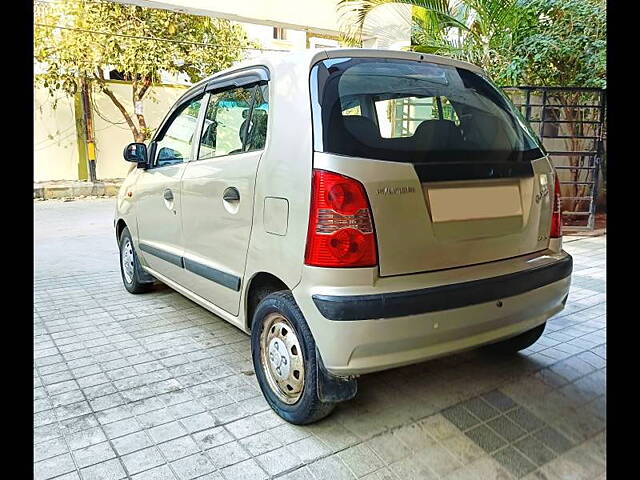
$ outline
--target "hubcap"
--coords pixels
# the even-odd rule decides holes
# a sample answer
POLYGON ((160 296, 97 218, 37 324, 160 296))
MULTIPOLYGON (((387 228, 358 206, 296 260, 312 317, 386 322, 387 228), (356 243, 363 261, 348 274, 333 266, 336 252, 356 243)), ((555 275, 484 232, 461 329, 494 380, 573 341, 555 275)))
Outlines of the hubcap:
POLYGON ((128 284, 132 283, 134 275, 134 263, 133 248, 130 240, 128 238, 124 244, 121 252, 121 256, 123 273, 125 280, 128 284))
POLYGON ((304 361, 299 340, 289 321, 279 313, 272 313, 265 320, 260 338, 261 364, 269 385, 274 393, 284 402, 292 405, 298 401, 302 393, 304 385, 304 361))

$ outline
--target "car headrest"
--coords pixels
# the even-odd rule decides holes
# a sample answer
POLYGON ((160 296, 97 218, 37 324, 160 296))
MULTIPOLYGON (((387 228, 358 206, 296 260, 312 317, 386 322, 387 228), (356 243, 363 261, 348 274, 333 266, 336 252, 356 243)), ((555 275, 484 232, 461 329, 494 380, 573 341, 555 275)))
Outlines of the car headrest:
POLYGON ((453 121, 441 119, 433 119, 431 120, 425 120, 420 123, 416 129, 413 136, 415 140, 417 148, 421 150, 439 150, 456 149, 463 141, 462 133, 459 128, 453 121))
POLYGON ((343 123, 346 130, 354 137, 361 142, 370 144, 372 140, 376 140, 380 138, 380 134, 377 126, 372 120, 366 117, 357 115, 343 116, 343 123))

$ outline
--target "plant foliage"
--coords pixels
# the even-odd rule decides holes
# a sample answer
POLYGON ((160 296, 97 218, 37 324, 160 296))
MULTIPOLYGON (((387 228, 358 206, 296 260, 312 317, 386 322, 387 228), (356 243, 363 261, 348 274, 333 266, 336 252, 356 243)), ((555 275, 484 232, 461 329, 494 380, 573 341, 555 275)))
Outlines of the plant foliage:
POLYGON ((111 99, 129 126, 136 141, 143 141, 151 136, 143 114, 134 114, 109 90, 107 69, 117 70, 132 84, 132 99, 134 103, 142 100, 152 85, 159 83, 161 72, 186 74, 192 82, 230 66, 243 58, 244 49, 259 46, 249 40, 241 27, 226 20, 185 14, 164 10, 147 8, 100 0, 67 0, 48 3, 36 3, 34 11, 34 57, 46 72, 35 77, 36 84, 48 88, 51 94, 60 89, 73 96, 80 88, 83 82, 88 82, 111 99))

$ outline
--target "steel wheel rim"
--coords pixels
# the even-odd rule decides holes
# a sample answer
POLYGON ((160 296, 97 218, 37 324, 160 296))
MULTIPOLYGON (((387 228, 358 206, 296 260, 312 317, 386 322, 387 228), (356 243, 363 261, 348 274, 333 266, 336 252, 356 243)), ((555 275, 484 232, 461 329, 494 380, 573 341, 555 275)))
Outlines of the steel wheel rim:
POLYGON ((262 368, 271 389, 282 401, 288 404, 295 404, 301 397, 304 387, 304 360, 299 340, 290 322, 280 313, 271 313, 265 319, 260 337, 260 351, 262 368))
POLYGON ((133 248, 130 240, 126 239, 121 252, 121 257, 123 273, 125 280, 128 284, 132 283, 134 275, 134 261, 133 248))

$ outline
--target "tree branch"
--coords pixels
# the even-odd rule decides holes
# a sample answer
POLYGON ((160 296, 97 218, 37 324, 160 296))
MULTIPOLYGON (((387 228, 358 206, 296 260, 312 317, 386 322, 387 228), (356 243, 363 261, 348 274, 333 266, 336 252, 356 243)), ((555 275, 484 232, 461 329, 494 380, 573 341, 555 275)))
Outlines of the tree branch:
POLYGON ((138 140, 140 136, 139 130, 135 125, 131 117, 125 108, 115 95, 105 84, 104 77, 94 74, 94 76, 99 83, 100 83, 102 87, 102 91, 108 96, 124 117, 136 140, 138 140))

